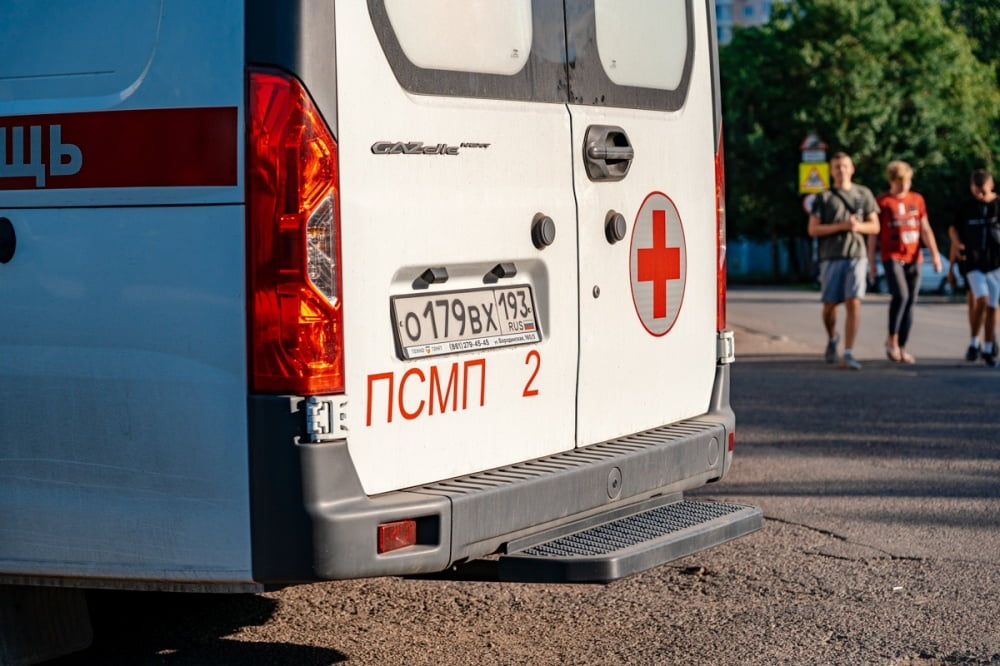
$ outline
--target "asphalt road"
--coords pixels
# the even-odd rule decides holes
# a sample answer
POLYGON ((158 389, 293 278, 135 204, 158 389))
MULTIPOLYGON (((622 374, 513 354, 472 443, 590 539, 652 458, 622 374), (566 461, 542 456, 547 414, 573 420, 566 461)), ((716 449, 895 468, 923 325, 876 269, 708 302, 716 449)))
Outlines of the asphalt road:
MULTIPOLYGON (((737 288, 730 289, 728 300, 729 323, 743 340, 736 353, 745 359, 753 359, 761 354, 782 356, 822 354, 826 343, 826 335, 820 319, 821 308, 818 288, 737 288)), ((964 293, 953 296, 921 295, 915 308, 914 323, 907 348, 918 360, 947 364, 961 359, 969 342, 969 327, 964 293)), ((874 294, 863 299, 860 329, 854 355, 862 361, 886 361, 884 344, 887 333, 889 296, 874 294)), ((838 330, 843 340, 844 312, 842 306, 838 311, 838 330)))
POLYGON ((761 505, 767 518, 763 531, 609 585, 550 585, 386 579, 324 583, 251 596, 101 594, 94 597, 97 641, 89 651, 54 662, 60 664, 518 664, 885 664, 895 666, 1000 663, 1000 372, 960 360, 968 339, 962 301, 924 300, 911 348, 920 361, 914 366, 892 365, 882 355, 885 296, 866 301, 858 352, 866 367, 857 373, 822 363, 823 337, 815 291, 735 289, 730 294, 730 325, 737 331, 732 400, 738 416, 736 460, 732 474, 700 495, 761 505))

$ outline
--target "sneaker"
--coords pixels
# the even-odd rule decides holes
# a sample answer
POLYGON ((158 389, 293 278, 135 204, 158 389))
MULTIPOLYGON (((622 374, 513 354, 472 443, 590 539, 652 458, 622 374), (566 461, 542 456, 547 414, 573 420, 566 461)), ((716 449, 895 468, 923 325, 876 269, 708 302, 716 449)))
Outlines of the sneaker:
POLYGON ((827 363, 835 363, 837 359, 837 347, 839 340, 839 336, 835 335, 834 337, 829 339, 825 352, 825 359, 827 363))
POLYGON ((859 361, 854 358, 852 354, 844 354, 841 363, 841 367, 853 370, 860 370, 862 366, 859 361))
POLYGON ((997 367, 998 364, 996 354, 995 352, 987 353, 982 351, 981 356, 987 366, 992 368, 997 367))
POLYGON ((980 348, 974 345, 970 345, 967 350, 965 355, 965 359, 969 362, 973 362, 977 360, 980 354, 980 348))

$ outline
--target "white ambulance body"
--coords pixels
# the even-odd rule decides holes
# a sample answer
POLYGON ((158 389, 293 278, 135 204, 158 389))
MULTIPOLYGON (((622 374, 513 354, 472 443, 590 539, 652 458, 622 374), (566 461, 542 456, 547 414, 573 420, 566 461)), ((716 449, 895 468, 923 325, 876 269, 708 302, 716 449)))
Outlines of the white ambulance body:
POLYGON ((610 580, 745 534, 762 524, 757 508, 684 500, 683 492, 722 478, 731 461, 735 421, 728 403, 732 337, 726 330, 720 117, 712 0, 146 0, 44 3, 6 0, 0 54, 0 579, 9 599, 32 591, 97 587, 247 591, 323 579, 442 572, 493 553, 498 577, 511 580, 610 580))

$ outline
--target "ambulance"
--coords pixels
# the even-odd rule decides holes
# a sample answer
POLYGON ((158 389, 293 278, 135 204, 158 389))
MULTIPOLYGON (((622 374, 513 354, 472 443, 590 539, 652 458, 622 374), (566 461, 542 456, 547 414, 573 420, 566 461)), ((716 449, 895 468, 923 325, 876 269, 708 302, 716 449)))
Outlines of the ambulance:
POLYGON ((75 649, 87 641, 84 590, 98 588, 249 593, 312 581, 489 570, 499 581, 611 581, 747 534, 763 525, 757 507, 688 498, 687 492, 722 479, 732 463, 736 424, 729 397, 734 335, 727 330, 722 139, 714 0, 113 0, 47 3, 6 0, 0 49, 0 604, 7 663, 28 663, 47 649, 75 649))

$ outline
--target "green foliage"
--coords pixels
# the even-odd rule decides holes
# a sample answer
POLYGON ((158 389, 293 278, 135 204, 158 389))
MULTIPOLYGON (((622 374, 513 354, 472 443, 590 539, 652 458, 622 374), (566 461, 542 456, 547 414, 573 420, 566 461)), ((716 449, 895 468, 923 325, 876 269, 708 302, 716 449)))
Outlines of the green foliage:
POLYGON ((946 227, 953 199, 967 191, 968 174, 975 167, 993 168, 992 128, 1000 115, 1000 95, 993 70, 975 58, 970 37, 946 24, 939 0, 795 0, 775 6, 770 23, 758 28, 737 30, 731 43, 723 47, 720 56, 724 98, 728 234, 761 238, 804 237, 806 224, 797 182, 801 140, 813 130, 828 144, 828 154, 841 150, 852 154, 857 170, 855 181, 869 186, 876 194, 886 189, 885 167, 891 159, 905 159, 915 170, 914 188, 927 198, 933 227, 940 233, 946 227))
MULTIPOLYGON (((1000 80, 1000 4, 993 2, 982 2, 982 0, 942 0, 942 10, 946 21, 954 28, 965 32, 971 39, 974 53, 979 60, 991 66, 1000 80)), ((994 124, 992 141, 994 153, 1000 153, 1000 121, 994 124)))
POLYGON ((942 11, 947 21, 953 28, 962 29, 972 38, 975 56, 983 62, 990 64, 1000 71, 1000 5, 994 2, 983 2, 983 0, 942 0, 942 11))

